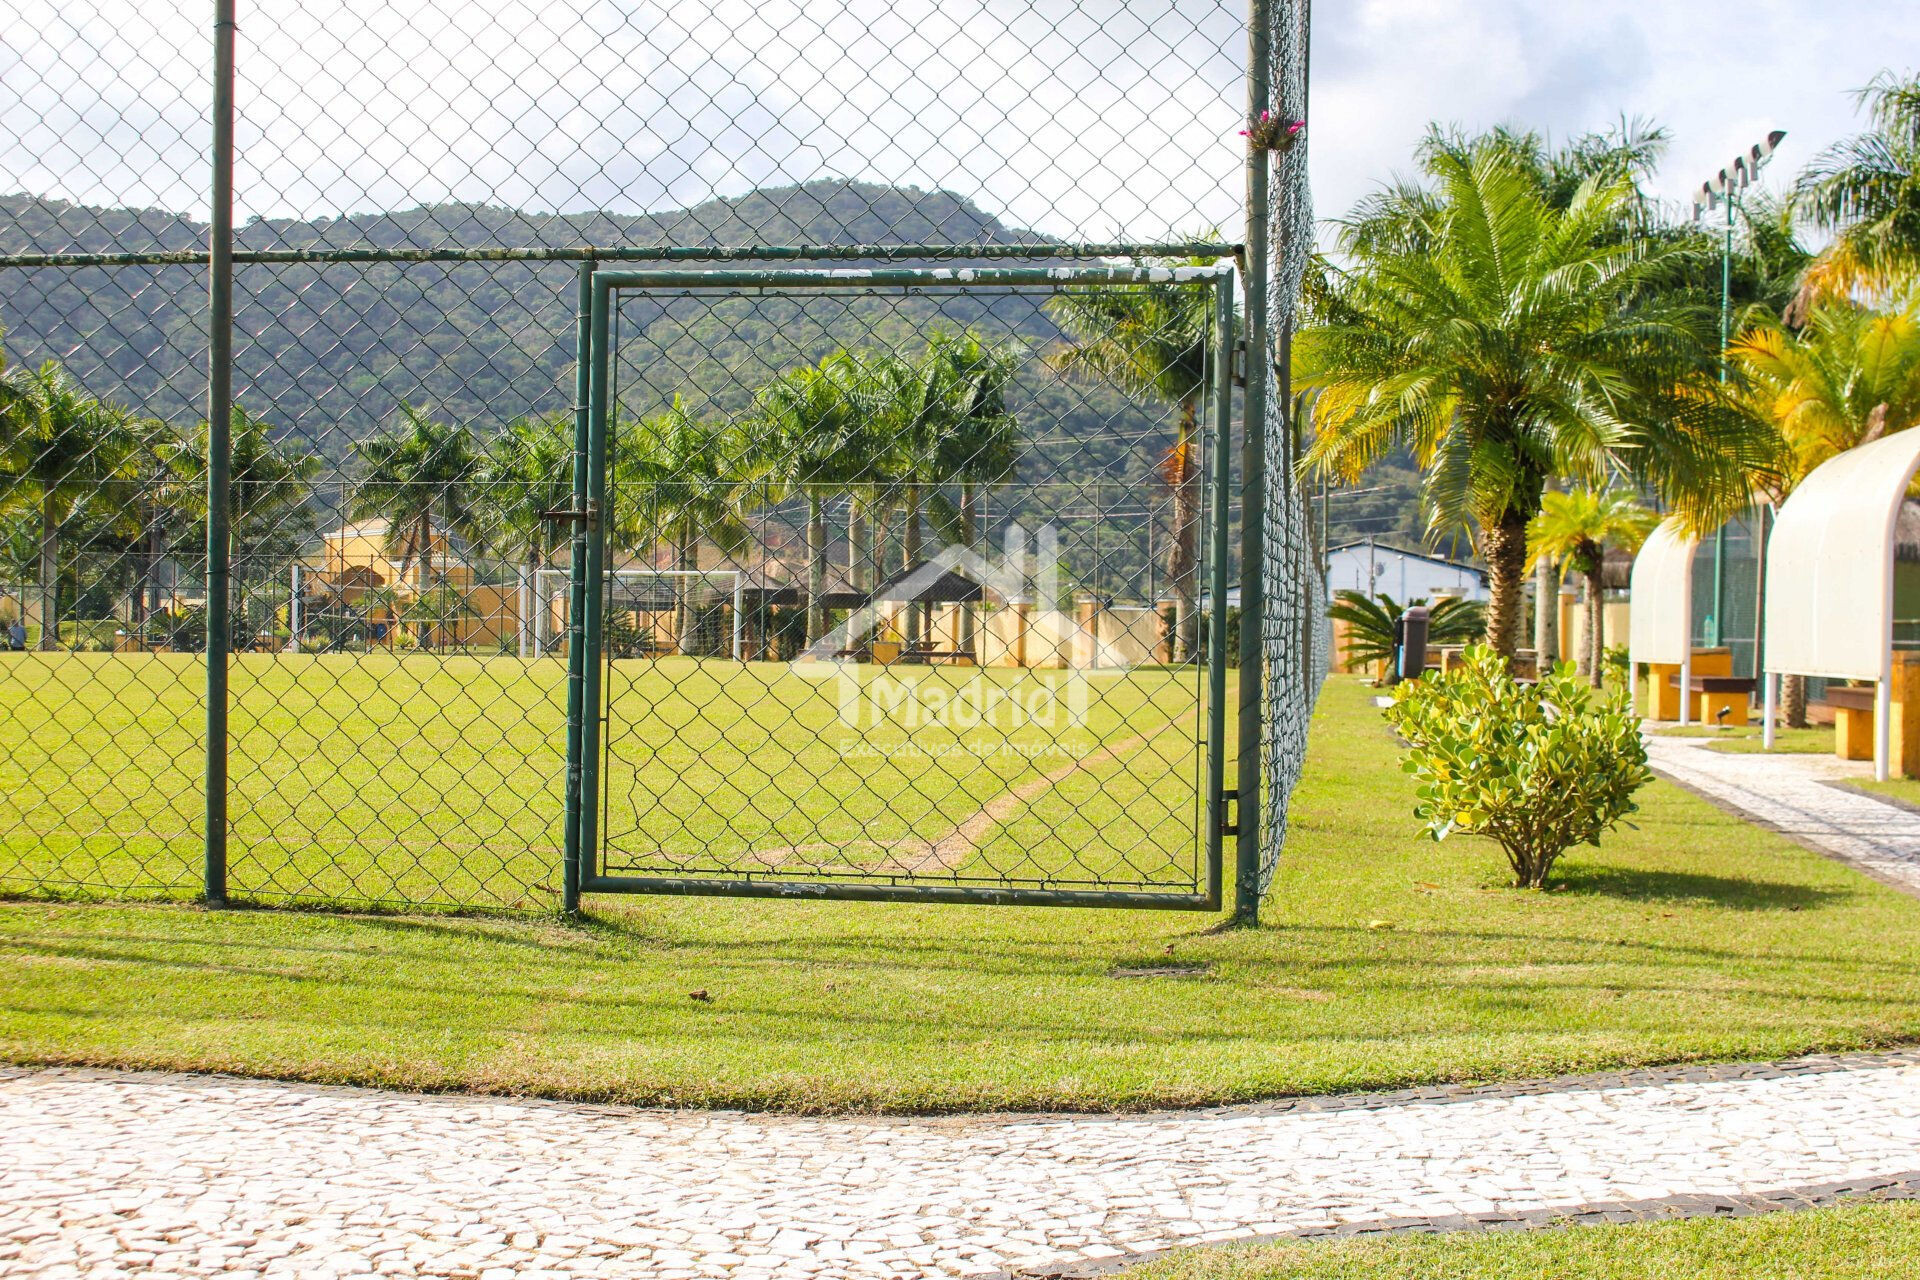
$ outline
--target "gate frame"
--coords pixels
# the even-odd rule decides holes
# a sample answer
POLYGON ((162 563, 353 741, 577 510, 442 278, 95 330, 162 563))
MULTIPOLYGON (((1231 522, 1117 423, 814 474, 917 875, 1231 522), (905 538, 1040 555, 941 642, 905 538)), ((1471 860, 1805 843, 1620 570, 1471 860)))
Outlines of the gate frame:
MULTIPOLYGON (((1236 270, 1227 261, 1211 266, 896 267, 833 269, 598 269, 592 257, 581 265, 576 384, 576 420, 572 555, 569 565, 568 723, 562 906, 567 916, 579 915, 581 892, 861 901, 892 901, 1216 911, 1221 907, 1224 836, 1242 831, 1227 820, 1227 807, 1239 790, 1226 782, 1226 631, 1232 471, 1230 444, 1234 379, 1236 270), (1209 420, 1203 438, 1212 451, 1214 502, 1211 514, 1205 736, 1207 787, 1202 816, 1205 844, 1205 888, 1198 893, 1017 888, 599 874, 600 728, 606 712, 602 689, 607 439, 611 406, 611 315, 615 291, 710 289, 770 293, 840 288, 1061 288, 1069 284, 1187 283, 1211 287, 1215 306, 1209 420)), ((1258 487, 1250 484, 1242 492, 1242 529, 1256 527, 1258 487)), ((1241 679, 1261 677, 1242 668, 1241 679)))

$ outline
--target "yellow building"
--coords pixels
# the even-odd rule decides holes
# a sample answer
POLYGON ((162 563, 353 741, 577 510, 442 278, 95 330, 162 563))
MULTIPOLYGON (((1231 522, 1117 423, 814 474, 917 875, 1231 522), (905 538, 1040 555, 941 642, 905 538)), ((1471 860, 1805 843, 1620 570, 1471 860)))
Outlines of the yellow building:
POLYGON ((428 647, 492 647, 517 634, 520 628, 519 592, 514 586, 477 585, 473 553, 464 540, 438 524, 431 526, 422 546, 410 546, 405 535, 393 535, 388 519, 374 518, 346 524, 323 535, 319 555, 305 558, 294 570, 290 647, 299 647, 321 618, 346 616, 365 629, 368 644, 391 647, 398 641, 428 647))

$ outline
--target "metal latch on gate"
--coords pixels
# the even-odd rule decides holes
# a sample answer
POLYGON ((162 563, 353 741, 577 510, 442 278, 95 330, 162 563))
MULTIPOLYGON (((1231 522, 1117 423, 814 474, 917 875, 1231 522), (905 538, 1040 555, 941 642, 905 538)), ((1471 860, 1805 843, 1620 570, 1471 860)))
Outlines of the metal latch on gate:
POLYGON ((1247 358, 1248 348, 1245 340, 1236 340, 1231 348, 1230 367, 1230 376, 1234 386, 1243 388, 1247 386, 1247 358))
POLYGON ((1220 794, 1218 811, 1221 834, 1235 836, 1239 835, 1238 808, 1239 794, 1237 788, 1229 787, 1220 794))
POLYGON ((541 520, 560 521, 568 521, 588 529, 597 528, 599 521, 599 506, 596 501, 588 500, 583 508, 568 507, 538 512, 541 520))

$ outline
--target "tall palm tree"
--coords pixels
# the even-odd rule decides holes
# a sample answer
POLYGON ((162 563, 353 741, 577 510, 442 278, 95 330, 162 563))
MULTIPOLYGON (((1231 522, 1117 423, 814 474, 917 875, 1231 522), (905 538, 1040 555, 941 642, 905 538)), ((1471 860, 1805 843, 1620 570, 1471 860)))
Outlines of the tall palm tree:
POLYGON ((467 427, 436 422, 426 411, 402 403, 400 426, 353 443, 352 451, 364 469, 347 506, 353 519, 386 518, 388 555, 399 555, 399 580, 417 563, 416 593, 428 590, 436 523, 451 537, 471 538, 478 532, 479 512, 474 501, 484 466, 483 457, 467 427))
POLYGON ((40 650, 58 649, 58 585, 61 562, 61 533, 70 520, 91 503, 117 510, 132 501, 132 492, 117 488, 134 480, 129 470, 135 436, 132 416, 123 408, 92 398, 55 363, 50 360, 37 369, 7 373, 7 422, 4 438, 0 438, 0 512, 31 511, 38 521, 38 576, 42 596, 40 650))
MULTIPOLYGON (((730 425, 696 420, 677 394, 668 408, 627 430, 619 453, 617 481, 643 537, 667 544, 673 569, 697 573, 701 541, 711 542, 728 556, 737 553, 748 539, 744 515, 750 492, 740 432, 730 425)), ((675 642, 678 652, 687 653, 693 636, 694 591, 681 579, 675 579, 675 642)))
MULTIPOLYGON (((1774 482, 1762 487, 1761 497, 1778 504, 1816 467, 1838 454, 1920 420, 1920 315, 1913 304, 1897 310, 1875 311, 1842 301, 1815 308, 1797 334, 1774 322, 1750 327, 1729 346, 1729 357, 1742 376, 1742 402, 1755 419, 1779 433, 1783 456, 1774 482)), ((1806 724, 1805 677, 1789 674, 1782 681, 1782 712, 1790 727, 1806 724)))
POLYGON ((1789 454, 1767 495, 1781 501, 1811 470, 1838 454, 1920 421, 1920 303, 1885 312, 1840 302, 1815 309, 1797 334, 1774 322, 1750 327, 1729 345, 1729 358, 1746 379, 1742 399, 1750 413, 1777 430, 1789 454))
POLYGON ((1882 292, 1920 271, 1920 75, 1883 71, 1856 93, 1856 104, 1864 109, 1872 128, 1824 149, 1811 160, 1794 185, 1793 208, 1820 229, 1833 233, 1833 240, 1805 273, 1801 300, 1803 306, 1847 296, 1859 289, 1882 292))
POLYGON ((872 486, 875 476, 871 402, 863 389, 872 386, 872 377, 860 359, 847 351, 835 351, 814 366, 792 370, 777 377, 758 392, 745 427, 744 453, 755 484, 765 500, 776 501, 790 493, 799 493, 806 503, 807 588, 808 612, 806 639, 811 646, 828 632, 824 599, 827 556, 825 501, 856 486, 872 486))
MULTIPOLYGON (((904 568, 909 568, 923 559, 923 520, 930 515, 943 539, 971 545, 978 520, 979 485, 1003 480, 1010 474, 1017 449, 1017 428, 1007 407, 1007 394, 1021 357, 1017 345, 997 346, 975 332, 930 331, 918 355, 887 353, 860 357, 869 372, 867 399, 875 433, 870 460, 897 494, 903 514, 904 568), (960 487, 959 504, 948 501, 940 491, 949 484, 960 487)), ((910 602, 907 611, 907 639, 911 646, 925 639, 925 605, 910 602)))
POLYGON ((1527 525, 1539 511, 1548 478, 1559 476, 1598 487, 1617 472, 1649 485, 1688 519, 1704 528, 1745 501, 1753 479, 1774 461, 1770 435, 1732 408, 1716 388, 1713 313, 1663 287, 1701 249, 1694 243, 1623 233, 1638 216, 1638 194, 1626 179, 1587 179, 1563 210, 1552 207, 1533 174, 1495 153, 1470 159, 1444 151, 1428 159, 1433 198, 1399 235, 1346 240, 1351 265, 1334 270, 1294 351, 1296 380, 1319 394, 1308 466, 1351 480, 1397 445, 1409 448, 1424 471, 1423 492, 1432 537, 1471 527, 1492 572, 1487 641, 1509 658, 1518 648, 1527 525))
POLYGON ((540 573, 571 533, 547 514, 571 504, 574 425, 570 417, 554 414, 514 420, 488 443, 479 484, 487 539, 492 546, 519 565, 518 654, 524 659, 537 649, 535 585, 540 573))
MULTIPOLYGON (((231 414, 227 507, 233 557, 243 563, 291 558, 313 524, 312 482, 323 466, 323 459, 288 436, 282 429, 236 403, 231 414)), ((203 422, 195 431, 174 436, 162 445, 157 501, 168 519, 183 515, 197 526, 203 542, 207 511, 207 429, 203 422)))
MULTIPOLYGON (((969 329, 954 335, 939 330, 929 336, 925 361, 945 367, 939 379, 949 406, 940 434, 934 442, 929 467, 936 486, 958 486, 958 503, 949 503, 943 494, 937 494, 928 511, 937 533, 945 542, 976 549, 983 512, 982 489, 1012 479, 1022 448, 1021 428, 1009 405, 1009 393, 1026 353, 1017 341, 996 343, 969 329)), ((970 603, 959 610, 958 649, 972 653, 977 613, 970 603)))
POLYGON ((1062 290, 1047 301, 1047 311, 1073 341, 1046 357, 1049 366, 1066 375, 1108 381, 1129 395, 1156 399, 1176 407, 1176 431, 1158 469, 1174 495, 1173 535, 1169 545, 1168 575, 1175 595, 1174 660, 1191 662, 1199 653, 1198 602, 1201 482, 1198 431, 1199 408, 1207 389, 1209 352, 1214 319, 1207 291, 1173 283, 1146 283, 1062 290))
POLYGON ((1577 668, 1598 688, 1603 682, 1605 663, 1604 595, 1602 573, 1606 551, 1614 546, 1629 552, 1637 551, 1660 518, 1640 504, 1630 491, 1616 487, 1599 490, 1583 487, 1566 492, 1544 493, 1541 509, 1528 526, 1529 561, 1548 560, 1582 575, 1585 585, 1585 639, 1577 668))

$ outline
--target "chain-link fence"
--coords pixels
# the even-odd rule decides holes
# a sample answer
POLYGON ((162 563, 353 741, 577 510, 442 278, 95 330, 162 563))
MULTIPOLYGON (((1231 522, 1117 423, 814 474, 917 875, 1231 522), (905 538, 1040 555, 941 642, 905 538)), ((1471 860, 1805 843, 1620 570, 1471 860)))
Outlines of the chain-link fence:
MULTIPOLYGON (((650 264, 1237 263, 1241 281, 1266 279, 1265 150, 1240 134, 1271 105, 1270 30, 1301 19, 1260 4, 1063 3, 703 5, 331 0, 306 6, 32 1, 0 37, 0 319, 7 365, 0 391, 0 626, 0 893, 516 908, 558 902, 568 876, 890 881, 1207 893, 1206 843, 1259 803, 1259 682, 1226 670, 1264 579, 1218 584, 1266 562, 1213 532, 1251 470, 1215 484, 1229 415, 1255 424, 1244 461, 1266 463, 1266 289, 1246 288, 1247 388, 1206 435, 1229 352, 1203 351, 1198 398, 1182 393, 1181 318, 1149 311, 1188 286, 623 294, 617 318, 594 655, 605 700, 582 705, 586 438, 582 277, 650 264), (785 395, 837 365, 894 386, 857 402, 864 434, 898 446, 799 477, 764 447, 785 395), (944 724, 926 705, 1011 707, 1042 692, 1077 710, 1078 757, 1049 758, 1068 733, 944 724), (577 865, 580 742, 604 728, 592 838, 577 865), (1206 775, 1214 705, 1244 718, 1237 781, 1206 775), (990 579, 1017 530, 1029 578, 1046 541, 1054 595, 990 579), (849 724, 838 685, 805 672, 809 653, 885 705, 849 724), (998 414, 953 409, 993 385, 998 414)), ((789 403, 787 427, 817 450, 833 422, 789 403)), ((1260 823, 1239 822, 1243 861, 1260 823)))

